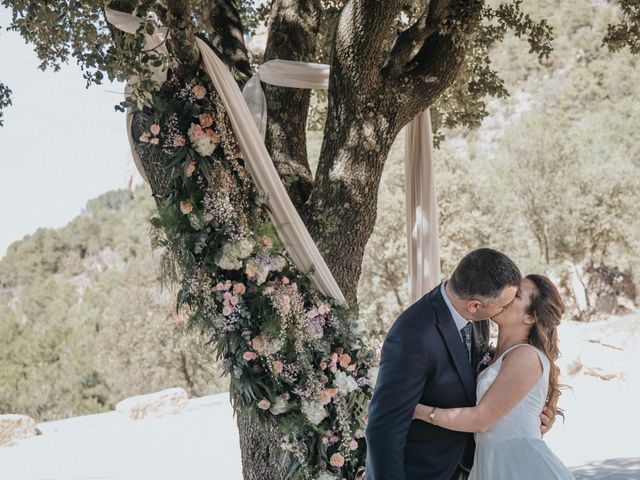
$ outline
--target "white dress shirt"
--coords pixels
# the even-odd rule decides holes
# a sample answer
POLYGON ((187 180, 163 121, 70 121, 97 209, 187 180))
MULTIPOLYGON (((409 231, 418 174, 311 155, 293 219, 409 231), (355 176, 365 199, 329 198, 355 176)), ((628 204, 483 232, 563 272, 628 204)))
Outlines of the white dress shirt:
POLYGON ((465 327, 469 323, 455 308, 450 301, 447 295, 445 288, 445 281, 441 285, 441 292, 446 304, 450 311, 457 328, 460 337, 463 344, 465 343, 461 333, 461 329, 465 327))

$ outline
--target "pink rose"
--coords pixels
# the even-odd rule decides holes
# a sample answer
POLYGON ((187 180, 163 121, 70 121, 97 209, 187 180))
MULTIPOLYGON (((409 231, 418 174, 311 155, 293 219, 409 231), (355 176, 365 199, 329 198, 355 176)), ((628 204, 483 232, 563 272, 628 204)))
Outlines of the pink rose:
POLYGON ((139 141, 143 143, 148 143, 150 139, 149 133, 148 132, 143 132, 139 138, 139 141))
POLYGON ((184 168, 184 172, 186 177, 191 177, 196 169, 196 164, 194 161, 190 161, 184 168))
POLYGON ((358 449, 358 443, 356 439, 352 439, 350 443, 350 450, 352 450, 353 451, 358 449))
POLYGON ((282 284, 286 285, 290 283, 290 281, 288 277, 283 277, 281 281, 282 283, 282 284))
POLYGON ((264 399, 263 399, 258 403, 258 407, 263 410, 267 410, 270 408, 271 404, 268 400, 264 399))
POLYGON ((159 125, 154 123, 150 127, 150 131, 152 134, 157 136, 160 132, 160 127, 159 125))
POLYGON ((223 315, 225 316, 229 316, 233 312, 233 308, 230 306, 225 306, 223 309, 223 315))
POLYGON ((330 460, 330 464, 335 467, 340 468, 344 466, 344 461, 345 463, 344 457, 339 453, 335 453, 331 456, 330 460))
POLYGON ((159 139, 156 137, 152 138, 149 141, 150 144, 157 145, 159 144, 159 139))
POLYGON ((251 361, 256 359, 257 358, 257 354, 254 352, 245 352, 243 355, 243 359, 247 361, 251 361))

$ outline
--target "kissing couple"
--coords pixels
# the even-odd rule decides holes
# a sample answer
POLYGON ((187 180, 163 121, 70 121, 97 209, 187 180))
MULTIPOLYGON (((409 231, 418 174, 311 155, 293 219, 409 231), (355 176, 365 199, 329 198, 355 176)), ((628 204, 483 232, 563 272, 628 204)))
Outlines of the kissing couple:
POLYGON ((533 274, 523 277, 514 262, 501 252, 486 248, 471 251, 462 259, 449 279, 436 287, 402 313, 388 332, 382 348, 378 378, 369 408, 366 432, 367 452, 365 479, 370 480, 530 480, 574 479, 572 475, 541 439, 562 412, 556 405, 560 394, 556 361, 559 355, 557 329, 565 308, 557 288, 546 276, 533 274), (492 356, 489 350, 489 319, 499 326, 497 344, 492 356))

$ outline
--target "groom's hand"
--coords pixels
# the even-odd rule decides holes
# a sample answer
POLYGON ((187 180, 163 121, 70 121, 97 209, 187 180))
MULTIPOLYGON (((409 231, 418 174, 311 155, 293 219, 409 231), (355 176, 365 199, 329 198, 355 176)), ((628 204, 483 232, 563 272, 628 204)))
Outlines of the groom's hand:
POLYGON ((540 416, 541 422, 541 432, 544 436, 552 427, 555 421, 555 417, 547 406, 545 406, 540 416))

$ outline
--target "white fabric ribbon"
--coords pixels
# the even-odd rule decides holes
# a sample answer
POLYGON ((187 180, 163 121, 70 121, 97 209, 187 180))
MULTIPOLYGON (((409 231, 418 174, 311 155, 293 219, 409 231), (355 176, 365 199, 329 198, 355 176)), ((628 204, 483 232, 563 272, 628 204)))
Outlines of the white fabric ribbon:
MULTIPOLYGON (((434 181, 434 170, 432 150, 433 141, 430 114, 428 109, 415 117, 405 128, 405 191, 408 258, 408 275, 409 303, 412 304, 434 287, 440 280, 440 261, 436 195, 434 181)), ((257 127, 264 139, 266 131, 267 119, 267 104, 261 81, 272 85, 295 88, 328 89, 330 67, 325 64, 310 63, 281 60, 271 60, 261 65, 256 73, 245 85, 243 93, 257 127)))
POLYGON ((325 64, 312 63, 282 60, 271 60, 259 66, 258 71, 245 85, 242 92, 262 137, 265 138, 267 122, 267 107, 266 98, 260 82, 263 82, 277 86, 294 88, 317 89, 328 90, 330 67, 325 64))
MULTIPOLYGON (((263 141, 267 123, 267 103, 260 81, 283 87, 328 89, 329 65, 281 60, 272 60, 260 66, 258 72, 247 83, 241 93, 229 70, 203 40, 195 39, 202 56, 204 66, 225 106, 247 167, 258 189, 266 194, 271 217, 279 237, 299 270, 308 273, 318 290, 344 305, 346 300, 290 199, 267 151, 263 141)), ((415 117, 405 130, 405 164, 409 293, 409 299, 412 304, 439 282, 440 275, 437 212, 433 175, 432 134, 429 110, 415 117)), ((142 22, 141 18, 106 8, 107 20, 119 29, 134 34, 142 22)), ((165 36, 168 29, 159 26, 153 34, 145 37, 145 48, 155 48, 166 54, 165 36)), ((127 113, 127 131, 135 164, 142 177, 148 181, 131 137, 131 112, 127 113)), ((160 70, 153 74, 158 84, 166 80, 166 71, 160 70)))

